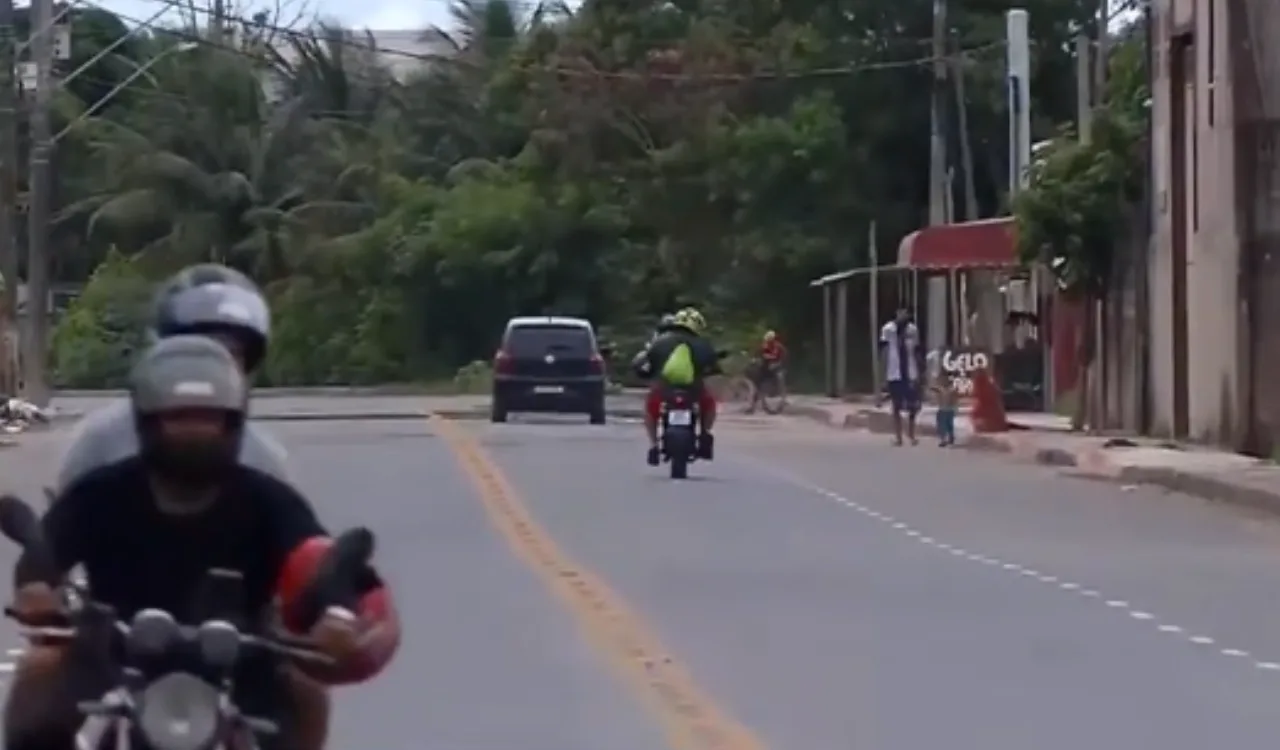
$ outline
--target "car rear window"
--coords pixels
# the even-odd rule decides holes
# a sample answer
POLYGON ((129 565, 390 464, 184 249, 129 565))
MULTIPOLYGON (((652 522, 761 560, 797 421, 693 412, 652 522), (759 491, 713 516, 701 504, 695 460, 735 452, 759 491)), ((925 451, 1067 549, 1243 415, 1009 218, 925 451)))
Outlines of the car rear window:
POLYGON ((513 357, 541 357, 550 352, 571 355, 589 356, 594 353, 594 343, 590 331, 584 327, 547 325, 524 325, 510 329, 504 348, 513 357))

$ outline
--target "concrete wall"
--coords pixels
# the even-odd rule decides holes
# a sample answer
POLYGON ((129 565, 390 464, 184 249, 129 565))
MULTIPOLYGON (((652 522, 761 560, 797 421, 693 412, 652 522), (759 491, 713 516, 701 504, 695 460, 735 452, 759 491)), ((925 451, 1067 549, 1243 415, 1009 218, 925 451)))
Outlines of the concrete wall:
POLYGON ((1235 437, 1240 378, 1239 326, 1241 293, 1239 288, 1240 246, 1236 214, 1235 137, 1230 76, 1228 22, 1223 0, 1156 0, 1153 10, 1157 48, 1153 96, 1154 118, 1156 199, 1155 246, 1150 258, 1152 343, 1151 384, 1154 430, 1171 434, 1174 421, 1174 380, 1173 343, 1175 338, 1172 289, 1174 272, 1173 239, 1174 222, 1183 222, 1186 228, 1187 410, 1188 438, 1199 441, 1230 444, 1235 437), (1177 53, 1172 37, 1183 30, 1192 30, 1195 48, 1188 67, 1183 112, 1172 112, 1170 52, 1177 53), (1175 118, 1181 118, 1185 128, 1185 168, 1186 215, 1173 216, 1172 147, 1171 129, 1175 118))

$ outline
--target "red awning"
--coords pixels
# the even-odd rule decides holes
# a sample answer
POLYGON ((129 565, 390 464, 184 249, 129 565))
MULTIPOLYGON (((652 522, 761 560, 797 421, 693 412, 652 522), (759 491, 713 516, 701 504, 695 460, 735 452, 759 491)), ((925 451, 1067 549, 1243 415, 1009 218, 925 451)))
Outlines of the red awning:
POLYGON ((927 227, 911 233, 900 242, 897 264, 902 267, 936 270, 1013 267, 1019 265, 1014 240, 1014 221, 1011 216, 949 225, 927 227))

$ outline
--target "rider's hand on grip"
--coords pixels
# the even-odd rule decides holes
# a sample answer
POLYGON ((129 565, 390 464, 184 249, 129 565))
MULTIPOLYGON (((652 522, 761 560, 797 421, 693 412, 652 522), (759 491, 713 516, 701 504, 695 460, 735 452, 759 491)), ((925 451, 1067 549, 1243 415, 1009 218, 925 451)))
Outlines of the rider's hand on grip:
POLYGON ((21 623, 32 625, 50 624, 60 618, 62 603, 55 589, 45 582, 31 582, 23 585, 16 591, 13 604, 6 609, 6 614, 21 623))
POLYGON ((361 647, 360 638, 361 632, 360 623, 356 617, 348 611, 337 608, 329 608, 308 634, 310 638, 320 652, 329 657, 337 664, 342 664, 359 654, 361 647))

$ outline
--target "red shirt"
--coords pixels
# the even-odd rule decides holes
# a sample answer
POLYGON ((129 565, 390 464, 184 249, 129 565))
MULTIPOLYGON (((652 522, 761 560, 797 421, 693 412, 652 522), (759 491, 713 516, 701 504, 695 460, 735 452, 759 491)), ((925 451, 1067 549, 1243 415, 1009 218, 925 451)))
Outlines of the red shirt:
POLYGON ((785 355, 785 348, 779 340, 775 339, 763 343, 761 347, 761 356, 764 360, 773 362, 780 361, 785 355))

